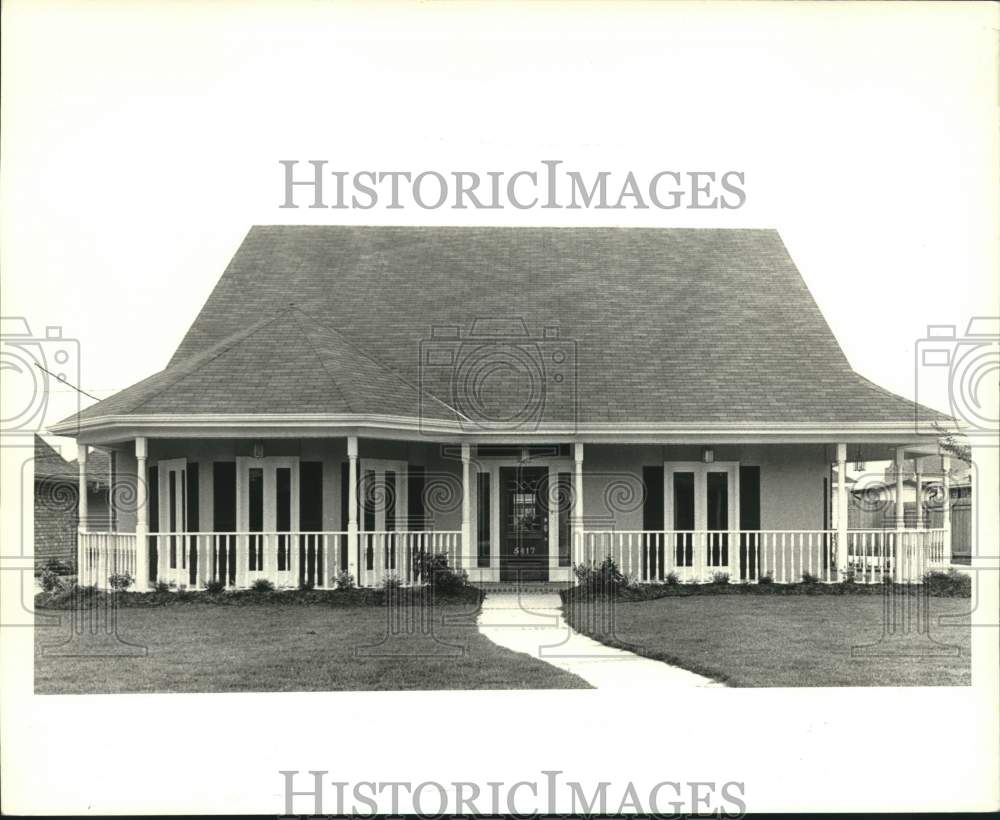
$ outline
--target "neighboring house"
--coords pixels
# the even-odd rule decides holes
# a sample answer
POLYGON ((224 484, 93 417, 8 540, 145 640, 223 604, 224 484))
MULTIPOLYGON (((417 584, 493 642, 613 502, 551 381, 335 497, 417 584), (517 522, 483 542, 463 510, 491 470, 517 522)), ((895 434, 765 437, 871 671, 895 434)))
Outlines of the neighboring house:
POLYGON ((923 526, 929 528, 944 527, 944 499, 946 495, 950 498, 949 513, 953 558, 956 563, 967 563, 971 555, 972 471, 967 463, 957 458, 951 459, 947 467, 942 455, 925 455, 906 462, 897 482, 897 468, 892 464, 885 467, 881 477, 871 476, 864 488, 851 488, 856 503, 852 505, 851 527, 893 527, 895 522, 897 489, 902 485, 903 513, 907 527, 923 526))
MULTIPOLYGON (((75 569, 77 558, 77 532, 79 525, 79 464, 75 461, 66 461, 52 446, 36 435, 34 439, 34 553, 36 566, 42 566, 50 561, 57 560, 75 569)), ((86 529, 90 531, 107 531, 113 528, 113 517, 110 504, 111 460, 108 453, 94 450, 88 462, 87 483, 87 508, 90 512, 86 520, 86 529)))
MULTIPOLYGON (((945 527, 945 517, 943 505, 946 489, 950 500, 949 519, 954 563, 968 563, 971 556, 972 528, 972 474, 968 464, 957 458, 951 459, 946 483, 944 461, 941 455, 926 455, 907 461, 901 475, 904 524, 908 528, 920 526, 932 529, 945 527)), ((900 487, 895 464, 872 465, 872 472, 855 477, 848 477, 849 506, 848 525, 850 529, 894 529, 896 525, 896 497, 900 487)))
MULTIPOLYGON (((331 586, 341 570, 372 586, 392 575, 414 583, 421 552, 443 552, 475 582, 572 580, 573 565, 612 557, 624 572, 643 582, 670 574, 699 582, 723 572, 735 580, 799 580, 803 571, 834 581, 849 564, 915 575, 915 560, 949 563, 946 530, 848 532, 845 514, 834 526, 830 500, 831 463, 844 476, 848 451, 870 460, 901 458, 929 441, 915 433, 915 405, 854 373, 775 230, 275 226, 253 227, 164 370, 56 425, 52 432, 115 451, 120 481, 142 484, 135 504, 119 506, 119 534, 112 540, 82 535, 79 546, 92 580, 102 584, 113 568, 132 570, 141 580, 199 587, 212 578, 237 587, 265 577, 281 585, 331 586)), ((845 482, 833 506, 847 510, 845 482)))

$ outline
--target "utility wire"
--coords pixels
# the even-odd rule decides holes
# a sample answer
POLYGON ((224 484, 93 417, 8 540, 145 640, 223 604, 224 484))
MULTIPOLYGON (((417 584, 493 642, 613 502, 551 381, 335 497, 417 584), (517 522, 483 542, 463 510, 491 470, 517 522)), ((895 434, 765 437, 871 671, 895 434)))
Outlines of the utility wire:
POLYGON ((96 401, 101 401, 101 400, 69 382, 63 377, 52 372, 36 362, 34 365, 44 372, 52 376, 62 383, 68 386, 77 392, 96 401))

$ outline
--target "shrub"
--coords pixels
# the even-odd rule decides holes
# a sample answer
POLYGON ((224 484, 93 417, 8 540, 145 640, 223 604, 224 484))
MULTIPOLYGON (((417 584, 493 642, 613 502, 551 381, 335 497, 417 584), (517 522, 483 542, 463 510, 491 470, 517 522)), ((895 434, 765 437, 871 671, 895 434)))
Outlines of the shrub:
POLYGON ((355 588, 355 580, 353 575, 349 572, 345 570, 341 570, 335 577, 335 582, 337 590, 349 590, 355 588))
POLYGON ((161 593, 170 592, 173 586, 173 582, 169 583, 161 580, 154 583, 153 587, 155 591, 161 593))
POLYGON ((672 571, 666 575, 665 580, 666 584, 670 586, 675 586, 679 584, 679 577, 676 572, 672 571))
POLYGON ((620 571, 613 559, 609 556, 604 559, 600 564, 588 563, 574 566, 573 571, 581 587, 592 592, 604 594, 617 594, 626 584, 626 579, 620 571))
MULTIPOLYGON (((215 595, 221 593, 225 590, 225 583, 220 579, 210 579, 204 583, 204 590, 215 595)), ((273 590, 273 585, 265 581, 265 583, 268 583, 273 590)), ((160 583, 157 586, 158 591, 160 591, 160 583)))
POLYGON ((817 585, 820 581, 819 577, 809 572, 805 571, 802 574, 802 583, 806 585, 817 585))
POLYGON ((712 576, 711 584, 716 585, 727 585, 730 581, 730 577, 729 573, 723 572, 714 572, 712 576))
POLYGON ((315 581, 310 581, 306 579, 302 579, 299 584, 298 589, 302 591, 310 591, 314 589, 315 585, 315 581))
POLYGON ((399 576, 394 573, 388 573, 383 579, 381 584, 382 588, 387 590, 398 589, 402 587, 402 582, 399 576))
POLYGON ((758 585, 774 585, 774 580, 772 574, 766 574, 759 576, 758 581, 758 585))
POLYGON ((59 592, 65 588, 64 583, 57 573, 49 569, 44 569, 39 576, 39 583, 43 591, 49 593, 59 592))
POLYGON ((852 567, 847 567, 841 575, 840 583, 845 584, 854 584, 856 581, 856 570, 852 567))
POLYGON ((125 591, 133 585, 135 579, 129 572, 115 573, 109 576, 108 581, 109 585, 113 590, 121 592, 125 591))
POLYGON ((927 593, 934 596, 951 597, 971 597, 971 577, 952 568, 946 572, 932 571, 923 576, 923 580, 927 593))
POLYGON ((468 575, 464 570, 456 571, 449 566, 446 553, 422 553, 417 556, 416 564, 419 577, 423 582, 429 584, 434 594, 445 596, 452 595, 465 588, 468 584, 468 575))
MULTIPOLYGON (((270 580, 263 578, 258 578, 253 583, 251 587, 252 590, 258 592, 271 592, 275 589, 274 585, 270 580)), ((221 591, 221 589, 217 591, 221 591)))

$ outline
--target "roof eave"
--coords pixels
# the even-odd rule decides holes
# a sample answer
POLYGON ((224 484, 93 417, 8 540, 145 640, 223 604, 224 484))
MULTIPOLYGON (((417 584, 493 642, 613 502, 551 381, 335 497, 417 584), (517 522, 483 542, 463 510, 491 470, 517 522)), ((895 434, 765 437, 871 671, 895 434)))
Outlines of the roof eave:
POLYGON ((139 436, 158 438, 233 438, 312 437, 362 435, 402 438, 417 436, 435 440, 510 442, 539 441, 566 441, 676 443, 862 443, 911 444, 936 442, 942 435, 938 430, 916 425, 913 418, 895 421, 847 422, 814 421, 794 422, 614 422, 544 423, 520 429, 481 429, 457 421, 376 414, 225 414, 147 415, 125 414, 61 422, 51 428, 51 434, 75 437, 85 444, 109 443, 139 436))

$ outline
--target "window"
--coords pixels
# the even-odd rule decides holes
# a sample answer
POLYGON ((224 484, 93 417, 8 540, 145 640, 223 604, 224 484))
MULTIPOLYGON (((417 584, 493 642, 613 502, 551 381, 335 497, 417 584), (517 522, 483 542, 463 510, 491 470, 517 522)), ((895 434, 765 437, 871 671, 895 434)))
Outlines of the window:
POLYGON ((558 473, 557 509, 558 523, 558 561, 560 567, 567 567, 571 565, 571 544, 572 540, 571 525, 571 514, 573 505, 572 484, 572 477, 570 473, 558 473))

